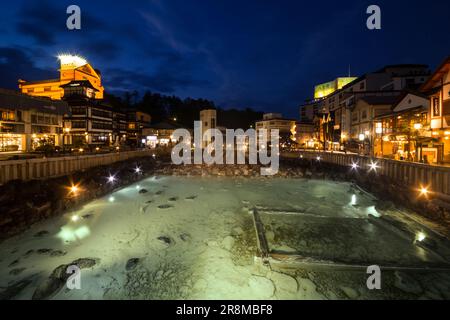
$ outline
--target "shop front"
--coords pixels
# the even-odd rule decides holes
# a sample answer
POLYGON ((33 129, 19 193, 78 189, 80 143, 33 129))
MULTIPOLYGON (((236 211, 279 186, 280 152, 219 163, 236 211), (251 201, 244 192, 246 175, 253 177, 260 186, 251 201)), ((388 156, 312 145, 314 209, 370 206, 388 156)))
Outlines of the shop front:
POLYGON ((26 138, 24 134, 1 133, 0 133, 0 152, 21 152, 26 150, 26 138))

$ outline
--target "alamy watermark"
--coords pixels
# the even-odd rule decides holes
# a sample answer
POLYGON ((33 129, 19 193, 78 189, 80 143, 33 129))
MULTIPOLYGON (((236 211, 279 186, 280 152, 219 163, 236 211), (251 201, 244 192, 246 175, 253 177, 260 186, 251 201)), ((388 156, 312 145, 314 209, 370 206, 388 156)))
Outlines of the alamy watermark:
POLYGON ((206 164, 210 165, 217 164, 221 165, 225 164, 230 165, 240 164, 241 165, 246 164, 247 153, 248 155, 248 163, 253 165, 260 164, 267 167, 261 168, 261 175, 266 176, 276 175, 279 170, 279 155, 280 157, 279 145, 280 141, 279 130, 271 130, 261 129, 257 131, 253 129, 244 130, 240 129, 235 130, 227 129, 225 141, 224 141, 222 132, 217 129, 212 129, 202 132, 202 122, 196 121, 194 124, 194 138, 193 142, 194 150, 194 156, 192 162, 192 137, 189 131, 185 129, 179 129, 175 131, 172 138, 177 141, 181 141, 172 149, 172 162, 177 165, 202 164, 206 164))
POLYGON ((377 5, 370 5, 367 9, 366 13, 370 15, 367 20, 366 25, 369 30, 381 30, 381 8, 377 5))
POLYGON ((74 265, 72 265, 67 267, 66 273, 70 275, 66 281, 66 285, 69 290, 80 290, 81 288, 81 270, 78 266, 74 265))
POLYGON ((366 284, 368 289, 371 290, 381 290, 381 269, 380 267, 376 265, 372 265, 367 268, 367 274, 371 274, 370 275, 367 280, 366 284))
POLYGON ((71 15, 67 18, 66 25, 69 30, 81 30, 81 10, 79 6, 75 5, 69 5, 71 6, 67 7, 66 14, 71 15))

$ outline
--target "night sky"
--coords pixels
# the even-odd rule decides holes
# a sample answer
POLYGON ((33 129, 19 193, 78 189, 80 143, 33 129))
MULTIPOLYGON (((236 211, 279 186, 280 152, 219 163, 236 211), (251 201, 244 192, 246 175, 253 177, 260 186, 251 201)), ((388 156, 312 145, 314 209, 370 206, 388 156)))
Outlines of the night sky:
POLYGON ((423 63, 435 68, 450 52, 450 26, 448 18, 450 11, 450 0, 414 1, 355 1, 193 0, 104 1, 100 0, 80 1, 38 1, 16 0, 0 2, 0 87, 17 89, 17 79, 36 80, 57 77, 57 53, 76 53, 83 56, 102 72, 106 91, 119 94, 126 90, 143 92, 147 90, 183 97, 206 98, 215 101, 218 106, 242 108, 251 107, 257 110, 282 112, 285 116, 298 117, 298 105, 313 95, 313 85, 347 75, 350 64, 352 76, 378 69, 387 64, 408 63, 423 63), (379 4, 382 10, 382 31, 369 31, 366 27, 366 10, 369 4, 379 4), (66 27, 66 7, 72 4, 78 4, 82 10, 82 31, 69 31, 66 27))

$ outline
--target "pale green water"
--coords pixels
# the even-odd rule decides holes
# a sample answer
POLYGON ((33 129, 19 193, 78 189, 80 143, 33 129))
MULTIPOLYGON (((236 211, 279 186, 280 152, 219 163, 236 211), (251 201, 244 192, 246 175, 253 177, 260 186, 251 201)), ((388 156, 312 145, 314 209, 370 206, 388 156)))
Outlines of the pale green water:
POLYGON ((69 263, 79 258, 95 258, 100 260, 93 268, 82 270, 81 290, 69 290, 64 288, 51 297, 55 299, 315 299, 346 298, 350 289, 361 299, 384 298, 448 298, 450 278, 446 274, 436 273, 421 275, 414 272, 408 280, 416 289, 414 295, 398 288, 393 271, 383 274, 383 288, 379 291, 369 291, 366 286, 367 274, 359 272, 295 270, 287 275, 268 271, 255 265, 256 242, 251 213, 252 207, 257 207, 268 232, 269 244, 273 250, 298 252, 305 256, 345 263, 413 266, 423 266, 435 262, 430 253, 386 230, 369 223, 368 213, 377 215, 372 198, 359 192, 346 183, 284 179, 183 178, 179 177, 163 177, 149 179, 87 204, 83 209, 35 226, 25 233, 0 244, 0 286, 3 292, 25 278, 30 283, 12 298, 19 299, 30 299, 33 293, 58 266, 69 263), (139 257, 139 263, 131 270, 126 270, 127 260, 139 257), (48 231, 42 237, 34 237, 40 231, 48 231), (144 194, 138 193, 143 189, 149 190, 144 194))

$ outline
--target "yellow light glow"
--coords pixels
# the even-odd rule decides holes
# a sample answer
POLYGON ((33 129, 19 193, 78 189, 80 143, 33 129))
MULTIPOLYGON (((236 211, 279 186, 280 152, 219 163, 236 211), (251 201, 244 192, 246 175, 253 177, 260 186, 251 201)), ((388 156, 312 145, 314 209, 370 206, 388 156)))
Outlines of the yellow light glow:
POLYGON ((427 187, 423 187, 423 185, 419 190, 421 196, 427 196, 429 193, 429 191, 427 187))
POLYGON ((79 221, 80 219, 81 218, 77 215, 73 215, 71 218, 72 221, 75 222, 79 221))
POLYGON ((423 124, 417 123, 415 125, 414 123, 414 128, 415 130, 419 130, 422 129, 423 126, 421 125, 423 124))
POLYGON ((75 55, 66 54, 62 54, 58 56, 59 61, 60 59, 61 67, 70 67, 77 68, 85 65, 88 63, 87 60, 79 56, 75 55))

